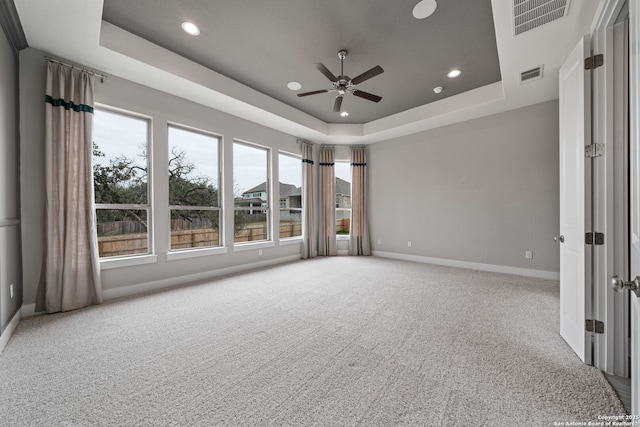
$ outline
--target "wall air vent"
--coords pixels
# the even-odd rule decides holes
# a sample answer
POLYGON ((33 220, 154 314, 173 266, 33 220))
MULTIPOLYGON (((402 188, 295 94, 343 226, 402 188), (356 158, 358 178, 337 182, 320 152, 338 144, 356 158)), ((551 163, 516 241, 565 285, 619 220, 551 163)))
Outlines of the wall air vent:
POLYGON ((513 0, 514 31, 514 35, 518 35, 563 17, 567 15, 570 0, 513 0))
POLYGON ((520 77, 519 79, 521 84, 527 82, 540 79, 542 78, 543 65, 538 67, 534 68, 520 73, 520 77))

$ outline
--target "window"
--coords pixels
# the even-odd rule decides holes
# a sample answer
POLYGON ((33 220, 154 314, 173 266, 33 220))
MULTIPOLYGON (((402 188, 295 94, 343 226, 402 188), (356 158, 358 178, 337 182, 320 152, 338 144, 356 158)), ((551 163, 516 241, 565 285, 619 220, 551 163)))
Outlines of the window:
POLYGON ((234 196, 234 243, 240 243, 270 240, 269 219, 270 206, 269 201, 269 172, 268 149, 242 142, 234 141, 233 150, 234 196))
POLYGON ((341 235, 350 235, 351 210, 351 176, 350 163, 347 161, 335 161, 335 182, 336 204, 336 234, 341 235))
POLYGON ((169 150, 168 167, 170 223, 170 249, 174 250, 221 246, 220 227, 219 182, 220 137, 201 132, 169 125, 168 130, 168 146, 169 150))
POLYGON ((302 235, 302 197, 301 192, 302 168, 301 157, 283 153, 279 153, 279 177, 280 207, 280 223, 279 238, 284 238, 297 237, 302 235))
POLYGON ((148 150, 150 121, 146 118, 100 108, 94 109, 93 151, 93 168, 94 192, 97 222, 97 232, 100 257, 111 257, 150 253, 150 208, 148 191, 149 183, 149 167, 148 150))

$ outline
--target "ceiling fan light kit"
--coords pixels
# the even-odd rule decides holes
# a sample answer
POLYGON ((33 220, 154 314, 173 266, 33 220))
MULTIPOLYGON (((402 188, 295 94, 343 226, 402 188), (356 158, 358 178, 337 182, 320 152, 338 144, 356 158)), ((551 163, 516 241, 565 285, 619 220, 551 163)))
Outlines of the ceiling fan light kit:
POLYGON ((384 70, 378 65, 368 70, 352 79, 348 76, 344 74, 344 60, 347 54, 347 50, 340 50, 337 55, 341 62, 341 70, 340 75, 336 77, 323 63, 314 63, 313 66, 332 82, 331 88, 318 90, 297 94, 298 97, 302 97, 321 93, 334 92, 338 92, 334 103, 333 112, 337 113, 341 111, 342 103, 345 94, 350 93, 354 95, 373 102, 379 102, 382 98, 376 95, 356 89, 357 85, 384 72, 384 70))

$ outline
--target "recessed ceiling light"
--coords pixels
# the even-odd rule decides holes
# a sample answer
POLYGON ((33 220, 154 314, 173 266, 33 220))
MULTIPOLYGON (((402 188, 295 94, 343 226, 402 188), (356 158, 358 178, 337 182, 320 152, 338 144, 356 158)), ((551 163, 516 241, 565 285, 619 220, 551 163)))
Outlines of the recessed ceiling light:
POLYGON ((438 94, 442 92, 443 88, 442 86, 438 86, 433 89, 434 93, 438 94))
POLYGON ((348 117, 349 115, 349 113, 345 111, 344 111, 339 114, 343 117, 348 117))
POLYGON ((436 9, 437 5, 436 0, 422 0, 416 4, 413 9, 413 16, 417 19, 423 19, 428 17, 433 14, 436 9))
POLYGON ((459 69, 453 69, 455 70, 451 70, 447 75, 447 77, 452 78, 458 77, 463 72, 459 69))
POLYGON ((292 81, 287 84, 287 86, 290 90, 297 91, 295 90, 300 90, 302 86, 299 82, 292 81))
POLYGON ((200 30, 199 29, 196 25, 191 22, 186 21, 181 24, 182 28, 187 34, 195 36, 200 34, 200 30))

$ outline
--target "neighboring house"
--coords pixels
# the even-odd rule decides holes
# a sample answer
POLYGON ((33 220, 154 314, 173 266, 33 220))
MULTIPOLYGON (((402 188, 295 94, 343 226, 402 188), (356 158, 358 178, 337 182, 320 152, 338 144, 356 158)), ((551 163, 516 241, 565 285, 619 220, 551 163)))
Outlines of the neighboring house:
MULTIPOLYGON (((291 184, 279 183, 280 186, 279 191, 280 194, 279 205, 280 209, 295 208, 301 208, 301 188, 291 184)), ((266 207, 267 195, 266 182, 264 182, 242 193, 242 198, 239 204, 243 206, 256 207, 266 207)), ((336 177, 336 208, 351 208, 351 183, 340 178, 336 177)))
MULTIPOLYGON (((263 208, 267 206, 267 183, 264 182, 242 193, 242 198, 238 202, 240 206, 259 207, 263 208)), ((301 188, 294 185, 280 182, 279 187, 280 198, 279 203, 279 207, 283 209, 290 208, 301 208, 301 188)), ((249 213, 260 213, 252 211, 249 213)))
POLYGON ((336 197, 336 208, 351 208, 351 183, 344 180, 336 176, 336 183, 335 187, 336 197))

